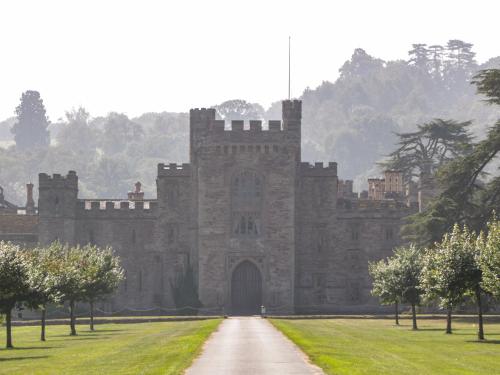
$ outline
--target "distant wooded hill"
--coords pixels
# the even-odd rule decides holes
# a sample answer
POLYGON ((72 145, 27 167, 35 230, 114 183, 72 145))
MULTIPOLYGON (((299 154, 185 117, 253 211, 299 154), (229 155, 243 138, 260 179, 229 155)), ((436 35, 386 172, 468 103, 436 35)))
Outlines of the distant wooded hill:
MULTIPOLYGON (((393 149, 396 139, 394 132, 411 131, 418 124, 437 118, 473 121, 472 131, 479 139, 487 126, 493 124, 500 115, 498 109, 484 104, 470 84, 471 77, 480 69, 500 67, 500 56, 479 65, 475 62, 471 44, 453 40, 445 46, 414 44, 407 60, 385 61, 371 56, 361 49, 356 49, 351 57, 340 69, 340 77, 334 82, 325 81, 315 89, 306 89, 300 97, 303 101, 303 161, 338 161, 340 178, 355 179, 358 188, 362 188, 367 176, 380 174, 375 164, 393 149)), ((64 121, 50 124, 51 147, 24 152, 17 151, 14 146, 0 148, 0 185, 5 188, 6 198, 20 204, 24 203, 24 184, 30 180, 36 183, 38 171, 64 173, 72 168, 77 171, 81 180, 81 197, 124 197, 135 181, 141 181, 148 197, 155 195, 155 169, 158 162, 186 162, 188 158, 188 113, 147 113, 131 120, 123 114, 111 113, 105 117, 92 117, 83 108, 69 112, 64 121)), ((237 119, 279 119, 281 108, 279 100, 266 110, 261 105, 240 100, 230 100, 216 106, 220 118, 237 119)), ((9 129, 16 119, 9 119, 0 123, 0 142, 12 140, 9 129)))

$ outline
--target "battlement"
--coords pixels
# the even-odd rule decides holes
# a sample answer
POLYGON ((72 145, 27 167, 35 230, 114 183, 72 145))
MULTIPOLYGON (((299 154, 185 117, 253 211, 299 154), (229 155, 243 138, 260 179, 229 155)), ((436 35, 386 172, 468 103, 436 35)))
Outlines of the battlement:
POLYGON ((51 176, 45 173, 39 173, 39 188, 63 188, 78 189, 78 179, 77 175, 75 171, 69 171, 67 175, 63 176, 60 174, 54 174, 51 176))
POLYGON ((311 177, 337 177, 337 162, 329 162, 327 166, 325 167, 323 162, 316 162, 313 164, 306 162, 301 162, 300 168, 302 176, 311 177))
POLYGON ((263 128, 261 120, 249 120, 248 125, 242 120, 232 120, 228 129, 226 127, 226 122, 223 120, 214 120, 210 122, 209 130, 214 133, 225 133, 225 134, 233 132, 236 133, 240 133, 244 132, 248 133, 259 132, 282 132, 282 125, 280 120, 272 120, 268 121, 268 128, 266 129, 263 128))
POLYGON ((77 210, 80 215, 86 215, 115 216, 120 215, 125 213, 151 215, 156 213, 158 209, 158 204, 156 200, 133 201, 123 200, 112 200, 90 199, 77 200, 77 210))
POLYGON ((337 202, 337 208, 340 209, 352 211, 372 211, 397 210, 403 212, 407 212, 415 208, 410 206, 403 202, 391 199, 382 200, 360 199, 349 199, 339 198, 337 202))
POLYGON ((181 164, 173 163, 168 164, 160 163, 158 165, 158 177, 189 177, 191 174, 191 168, 190 164, 186 163, 181 164))
POLYGON ((190 117, 205 118, 210 118, 215 119, 215 113, 216 113, 214 108, 194 108, 190 110, 190 117))

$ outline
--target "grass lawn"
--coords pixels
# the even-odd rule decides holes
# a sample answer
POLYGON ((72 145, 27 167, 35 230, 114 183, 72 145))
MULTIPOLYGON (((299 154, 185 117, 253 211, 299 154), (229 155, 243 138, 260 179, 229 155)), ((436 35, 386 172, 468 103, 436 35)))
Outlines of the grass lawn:
POLYGON ((418 374, 500 374, 500 323, 485 323, 486 342, 476 342, 477 327, 472 320, 459 322, 457 318, 453 323, 454 331, 452 335, 444 334, 445 320, 419 320, 419 331, 411 331, 411 320, 402 320, 400 328, 394 325, 393 320, 361 319, 335 319, 297 320, 271 319, 271 322, 302 349, 314 363, 321 367, 328 374, 418 374))
POLYGON ((78 337, 69 337, 69 327, 64 325, 47 326, 47 341, 43 343, 39 341, 40 327, 13 327, 13 341, 15 348, 10 350, 4 349, 5 341, 5 327, 1 327, 0 338, 0 374, 65 374, 180 374, 192 361, 200 351, 203 343, 220 323, 219 319, 198 321, 125 324, 109 324, 97 325, 95 333, 88 330, 88 326, 77 325, 78 337))

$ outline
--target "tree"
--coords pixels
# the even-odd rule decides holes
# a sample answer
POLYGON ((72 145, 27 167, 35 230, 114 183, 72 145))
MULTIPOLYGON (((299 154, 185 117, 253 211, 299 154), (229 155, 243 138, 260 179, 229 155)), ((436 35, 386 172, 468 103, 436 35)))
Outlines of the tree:
POLYGON ((476 66, 475 56, 475 52, 472 51, 473 44, 464 42, 465 41, 453 39, 448 41, 447 46, 447 69, 448 79, 451 89, 455 89, 460 86, 468 82, 473 73, 476 66))
POLYGON ((481 235, 478 241, 478 245, 480 246, 480 264, 482 272, 482 288, 486 291, 497 297, 500 297, 500 221, 494 220, 488 224, 488 232, 487 236, 481 235))
POLYGON ((365 77, 370 75, 383 69, 384 61, 380 59, 375 58, 370 55, 366 53, 366 51, 360 48, 356 48, 350 60, 346 61, 343 65, 339 70, 341 79, 346 80, 356 78, 365 77))
POLYGON ((422 267, 422 251, 414 245, 412 244, 407 247, 396 248, 390 262, 393 262, 399 276, 398 280, 401 290, 401 302, 410 304, 412 311, 412 329, 417 331, 416 306, 420 305, 422 292, 420 284, 420 278, 422 267))
POLYGON ((242 120, 257 120, 262 118, 264 113, 264 109, 260 104, 254 103, 250 103, 240 99, 226 101, 218 105, 214 106, 218 115, 221 119, 242 120))
POLYGON ((43 102, 38 91, 27 91, 22 94, 21 102, 16 109, 17 121, 12 128, 17 148, 22 151, 38 148, 45 148, 49 146, 50 142, 50 134, 47 129, 49 122, 43 102))
POLYGON ((13 348, 12 337, 12 329, 11 318, 12 310, 16 305, 20 305, 26 298, 29 291, 29 287, 27 281, 28 266, 25 254, 19 247, 11 243, 5 242, 0 242, 0 313, 5 314, 6 320, 6 348, 13 348))
POLYGON ((441 79, 443 60, 443 53, 444 49, 445 48, 440 45, 433 45, 428 47, 428 51, 430 56, 430 60, 431 72, 435 78, 441 79))
POLYGON ((417 125, 417 131, 406 133, 397 133, 399 140, 397 149, 388 155, 389 159, 381 164, 388 169, 393 169, 402 171, 407 181, 413 178, 430 178, 441 166, 459 156, 467 155, 471 150, 471 142, 472 138, 468 129, 471 123, 470 121, 464 122, 458 122, 451 120, 436 119, 427 123, 417 125))
MULTIPOLYGON (((440 191, 439 195, 428 207, 425 212, 420 213, 409 218, 409 225, 404 229, 416 236, 432 241, 440 241, 443 235, 449 231, 455 223, 465 224, 477 232, 484 230, 494 211, 500 211, 500 177, 494 175, 485 180, 486 172, 494 161, 500 150, 500 119, 487 131, 486 138, 473 145, 470 151, 456 157, 440 167, 436 176, 440 191)), ((486 101, 493 104, 500 104, 500 69, 490 69, 481 72, 473 79, 480 93, 486 95, 486 101)))
POLYGON ((70 335, 77 336, 76 327, 75 307, 77 302, 85 300, 86 293, 83 266, 86 262, 86 258, 85 254, 80 247, 71 247, 67 245, 63 245, 58 242, 51 243, 51 251, 58 253, 59 261, 53 271, 57 286, 58 299, 62 302, 68 302, 70 310, 70 335))
POLYGON ((423 44, 419 43, 420 44, 412 44, 412 49, 408 53, 410 58, 409 62, 416 67, 423 73, 428 73, 429 69, 429 49, 427 48, 427 44, 423 44))
POLYGON ((445 235, 442 241, 437 243, 426 251, 423 261, 423 267, 421 277, 421 281, 422 287, 425 292, 425 297, 429 300, 438 299, 440 306, 447 310, 447 319, 446 334, 452 334, 452 310, 463 301, 468 289, 468 282, 470 270, 474 260, 469 248, 463 246, 464 241, 463 234, 459 226, 455 225, 452 232, 445 235))
POLYGON ((99 133, 95 128, 90 125, 90 115, 83 107, 79 107, 78 109, 66 112, 66 121, 62 123, 62 128, 57 135, 57 145, 65 149, 73 151, 79 157, 88 160, 95 154, 99 137, 99 133))
POLYGON ((27 277, 29 288, 29 297, 26 304, 33 309, 41 310, 41 341, 45 341, 46 337, 45 333, 46 329, 46 309, 48 304, 52 302, 59 302, 59 289, 58 280, 54 271, 59 267, 59 251, 57 251, 57 246, 50 246, 46 247, 33 249, 29 254, 28 259, 29 267, 27 277))
POLYGON ((192 266, 189 264, 184 273, 179 274, 175 280, 170 282, 176 307, 181 315, 194 315, 197 313, 197 309, 201 307, 201 303, 198 296, 198 291, 192 266))
POLYGON ((85 300, 90 304, 90 329, 94 331, 94 303, 98 300, 112 293, 118 288, 119 284, 124 279, 124 272, 120 265, 118 257, 114 255, 113 250, 109 247, 101 249, 94 245, 88 244, 81 249, 84 255, 84 261, 82 265, 83 277, 83 288, 85 291, 85 300))
POLYGON ((391 304, 395 304, 395 324, 399 326, 399 314, 398 307, 403 292, 401 283, 400 282, 400 276, 398 267, 396 267, 396 262, 389 258, 387 261, 383 259, 377 262, 369 263, 369 272, 373 280, 372 289, 372 294, 379 297, 381 303, 385 305, 391 304))

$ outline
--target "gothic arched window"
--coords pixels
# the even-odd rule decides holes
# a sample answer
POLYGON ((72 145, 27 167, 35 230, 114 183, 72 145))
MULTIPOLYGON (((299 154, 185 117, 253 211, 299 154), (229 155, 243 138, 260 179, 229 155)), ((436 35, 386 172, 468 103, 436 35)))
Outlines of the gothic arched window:
POLYGON ((239 173, 234 176, 232 182, 232 227, 233 235, 238 236, 257 236, 261 234, 261 210, 263 194, 263 178, 255 172, 247 170, 239 173))

